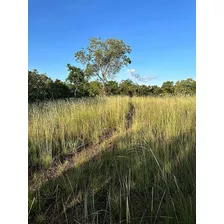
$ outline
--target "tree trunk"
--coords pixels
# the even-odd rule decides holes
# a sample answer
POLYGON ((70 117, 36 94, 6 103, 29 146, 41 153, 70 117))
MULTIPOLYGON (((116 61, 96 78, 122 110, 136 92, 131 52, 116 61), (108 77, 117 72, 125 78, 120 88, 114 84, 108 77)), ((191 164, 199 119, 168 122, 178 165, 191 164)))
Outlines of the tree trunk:
POLYGON ((107 81, 105 76, 105 72, 101 70, 102 76, 101 80, 102 82, 102 96, 106 96, 106 89, 105 84, 107 81))
POLYGON ((105 85, 105 81, 103 81, 102 84, 102 96, 106 96, 106 90, 105 85))

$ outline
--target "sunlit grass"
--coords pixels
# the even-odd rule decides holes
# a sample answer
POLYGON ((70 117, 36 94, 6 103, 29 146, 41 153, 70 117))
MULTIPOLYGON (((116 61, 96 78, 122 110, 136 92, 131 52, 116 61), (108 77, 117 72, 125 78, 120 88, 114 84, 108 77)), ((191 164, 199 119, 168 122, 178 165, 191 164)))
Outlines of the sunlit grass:
POLYGON ((128 98, 114 97, 109 98, 100 98, 96 100, 65 101, 51 102, 39 106, 37 105, 33 105, 29 107, 29 163, 30 167, 38 165, 48 167, 52 161, 52 159, 58 155, 73 152, 79 147, 88 143, 96 143, 102 135, 107 132, 116 128, 116 129, 121 131, 124 129, 125 121, 124 117, 128 108, 127 104, 128 98))
MULTIPOLYGON (((112 97, 104 99, 76 102, 61 102, 47 104, 41 108, 34 106, 30 108, 30 117, 29 138, 31 146, 30 161, 33 161, 34 152, 39 152, 38 162, 44 166, 44 159, 49 160, 44 153, 59 139, 64 142, 65 148, 61 153, 67 153, 72 149, 67 146, 69 141, 77 141, 77 137, 83 140, 97 143, 104 130, 115 130, 112 136, 106 137, 97 148, 87 148, 79 153, 75 159, 74 166, 65 172, 61 172, 52 179, 43 181, 34 191, 30 189, 29 196, 29 205, 31 222, 56 223, 182 223, 188 224, 195 223, 195 144, 196 140, 195 133, 195 97, 170 97, 166 98, 138 97, 129 98, 125 97, 112 97), (135 109, 133 115, 131 127, 126 129, 126 117, 131 102, 135 109), (53 135, 51 129, 58 127, 58 132, 53 135)), ((47 153, 52 160, 54 155, 47 153)))

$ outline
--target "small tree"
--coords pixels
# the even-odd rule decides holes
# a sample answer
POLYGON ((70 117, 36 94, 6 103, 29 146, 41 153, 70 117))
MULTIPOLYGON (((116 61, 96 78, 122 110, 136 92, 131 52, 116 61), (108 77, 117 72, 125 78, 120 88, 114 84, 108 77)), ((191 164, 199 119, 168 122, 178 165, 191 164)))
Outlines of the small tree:
POLYGON ((84 74, 83 70, 75 66, 73 66, 69 64, 67 64, 67 66, 69 73, 68 77, 66 78, 66 82, 73 85, 70 85, 70 86, 74 93, 74 97, 77 97, 77 93, 78 91, 83 92, 85 88, 86 84, 88 81, 88 76, 84 74))
POLYGON ((174 82, 172 81, 167 81, 163 83, 161 88, 164 95, 165 94, 174 94, 174 82))
POLYGON ((50 78, 45 75, 47 74, 39 74, 39 73, 36 68, 31 71, 28 71, 28 101, 31 102, 40 101, 44 100, 49 99, 51 95, 50 93, 50 89, 49 85, 53 82, 50 78))
POLYGON ((119 86, 121 94, 126 95, 131 95, 135 94, 136 88, 136 87, 133 81, 129 79, 125 80, 122 80, 119 86))
POLYGON ((75 53, 75 57, 77 61, 85 65, 85 74, 92 76, 96 76, 102 83, 102 94, 106 96, 105 85, 108 80, 109 79, 114 77, 116 73, 118 73, 123 66, 131 63, 130 58, 126 55, 131 53, 131 48, 127 45, 121 40, 113 39, 115 38, 110 38, 104 41, 100 38, 90 38, 90 43, 86 50, 83 48, 79 51, 75 53))
POLYGON ((106 86, 106 91, 107 95, 115 95, 119 94, 119 86, 117 82, 115 81, 109 81, 107 82, 105 88, 106 86))
POLYGON ((196 81, 191 78, 189 78, 185 80, 177 81, 174 88, 175 88, 175 94, 188 95, 192 95, 196 94, 196 81))
POLYGON ((70 96, 70 90, 66 84, 60 80, 58 79, 56 79, 55 82, 51 82, 49 85, 50 90, 52 98, 53 99, 69 98, 70 96))
POLYGON ((159 86, 155 85, 153 85, 152 87, 151 85, 151 90, 153 95, 156 96, 160 96, 162 94, 162 90, 159 86))

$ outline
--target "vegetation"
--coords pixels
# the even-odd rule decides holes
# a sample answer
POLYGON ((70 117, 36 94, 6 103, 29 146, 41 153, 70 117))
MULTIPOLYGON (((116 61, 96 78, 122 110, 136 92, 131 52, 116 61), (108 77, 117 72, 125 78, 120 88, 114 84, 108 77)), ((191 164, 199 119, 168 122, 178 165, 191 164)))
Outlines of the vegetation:
POLYGON ((131 63, 130 59, 127 55, 131 53, 131 48, 121 40, 110 38, 104 41, 100 38, 90 38, 90 43, 88 47, 77 52, 75 54, 76 61, 84 65, 85 69, 83 70, 70 64, 67 64, 68 76, 64 82, 58 79, 54 81, 45 74, 41 74, 35 69, 28 71, 28 89, 29 87, 28 99, 29 103, 58 99, 92 97, 103 95, 101 96, 110 95, 119 95, 152 96, 183 95, 195 95, 196 91, 196 81, 190 78, 186 80, 179 81, 174 85, 174 81, 167 81, 163 83, 161 87, 153 86, 139 85, 128 79, 126 80, 122 80, 119 84, 118 82, 109 80, 115 77, 116 74, 120 71, 122 67, 131 63), (93 77, 98 78, 95 80, 89 80, 93 77))
MULTIPOLYGON (((32 71, 28 71, 28 81, 29 89, 28 98, 30 103, 43 101, 57 99, 74 98, 93 97, 101 95, 103 86, 102 82, 96 80, 92 81, 89 80, 89 76, 86 75, 83 70, 69 64, 67 66, 69 73, 67 77, 65 83, 57 79, 54 81, 46 76, 46 74, 41 74, 35 69, 32 71)), ((124 80, 119 83, 115 81, 107 81, 105 84, 105 89, 106 95, 130 95, 130 93, 135 96, 148 96, 189 95, 196 95, 196 81, 190 78, 186 79, 188 80, 177 81, 175 85, 170 81, 164 82, 161 87, 155 86, 139 85, 128 79, 124 80)))
POLYGON ((85 65, 86 67, 84 72, 89 76, 95 76, 101 81, 102 85, 102 94, 105 95, 106 93, 105 86, 108 81, 108 78, 113 78, 115 74, 119 72, 122 67, 131 63, 131 61, 127 54, 131 53, 131 48, 127 45, 121 40, 113 39, 115 38, 110 38, 104 41, 100 38, 91 38, 89 46, 86 50, 83 49, 75 53, 75 57, 77 61, 85 65))
POLYGON ((88 95, 87 90, 88 81, 89 77, 84 74, 83 70, 75 66, 73 66, 69 64, 67 64, 67 66, 69 73, 68 77, 66 78, 66 82, 67 82, 70 89, 72 93, 73 97, 80 97, 84 95, 88 95))
POLYGON ((196 81, 190 78, 176 82, 166 81, 160 86, 139 85, 128 79, 119 83, 111 80, 120 70, 124 66, 130 64, 131 60, 127 55, 131 53, 131 48, 121 40, 110 38, 104 41, 100 38, 91 38, 89 46, 75 53, 75 59, 86 67, 82 69, 67 63, 68 77, 63 81, 58 79, 54 81, 45 74, 40 74, 36 69, 28 71, 29 131, 28 135, 29 157, 29 223, 46 224, 76 223, 82 224, 91 223, 134 223, 138 224, 149 223, 186 224, 195 223, 195 162, 196 149, 195 122, 196 112, 195 105, 196 81))
POLYGON ((74 101, 61 101, 38 104, 29 105, 29 166, 34 167, 39 166, 40 168, 49 166, 56 156, 66 154, 72 152, 77 148, 90 142, 95 143, 108 131, 124 127, 124 117, 127 112, 128 105, 125 102, 129 99, 125 98, 111 98, 110 100, 102 99, 93 99, 74 101))
MULTIPOLYGON (((128 87, 133 86, 134 97, 118 96, 70 100, 62 100, 29 105, 29 223, 171 223, 195 223, 195 126, 195 96, 151 97, 147 95, 155 94, 155 87, 136 86, 128 81, 128 87), (138 94, 146 95, 148 97, 138 97, 138 94)), ((107 90, 111 94, 126 94, 126 85, 118 85, 114 82, 108 83, 107 90)), ((187 83, 179 82, 174 87, 174 94, 179 94, 178 88, 182 90, 180 94, 192 94, 187 84, 193 82, 189 79, 187 83)), ((98 95, 95 86, 98 86, 99 82, 95 81, 88 83, 92 95, 98 95)), ((173 85, 166 85, 160 88, 163 95, 169 86, 173 88, 173 85)), ((48 83, 46 80, 43 90, 47 92, 48 83)))

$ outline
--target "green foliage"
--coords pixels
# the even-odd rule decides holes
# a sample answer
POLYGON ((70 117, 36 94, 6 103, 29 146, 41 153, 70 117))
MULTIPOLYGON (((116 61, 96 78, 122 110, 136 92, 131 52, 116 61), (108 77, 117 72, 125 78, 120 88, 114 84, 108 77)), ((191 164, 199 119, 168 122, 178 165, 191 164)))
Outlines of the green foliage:
POLYGON ((131 95, 135 94, 136 88, 134 82, 129 79, 125 80, 122 80, 119 86, 120 88, 120 90, 121 94, 126 95, 130 95, 131 93, 131 95))
POLYGON ((145 96, 152 95, 152 91, 150 87, 150 86, 143 85, 139 85, 138 84, 137 89, 136 91, 138 96, 145 96))
POLYGON ((66 84, 61 81, 57 79, 56 78, 55 82, 53 82, 49 83, 49 86, 52 98, 55 99, 59 99, 66 98, 70 97, 71 93, 69 88, 66 84))
POLYGON ((109 38, 105 40, 98 38, 90 38, 89 46, 85 49, 83 48, 74 55, 76 60, 85 66, 84 70, 70 64, 67 64, 68 76, 65 82, 58 80, 54 81, 44 74, 40 74, 36 69, 28 72, 28 88, 29 86, 28 99, 29 103, 37 102, 47 100, 70 98, 94 97, 100 95, 111 95, 148 96, 186 95, 196 95, 196 81, 190 78, 186 80, 177 81, 175 85, 173 81, 167 81, 163 83, 161 87, 155 85, 153 86, 136 84, 132 81, 128 79, 124 80, 119 83, 115 81, 108 81, 111 79, 120 71, 122 67, 131 64, 131 60, 128 56, 131 52, 131 48, 121 40, 113 38, 109 38), (89 81, 91 77, 96 79, 95 80, 89 81))
POLYGON ((67 83, 68 81, 69 87, 70 89, 73 94, 71 94, 75 97, 79 97, 86 96, 87 94, 87 85, 89 77, 88 75, 84 73, 81 69, 75 66, 73 66, 69 64, 67 64, 67 66, 69 73, 68 77, 66 79, 67 83))
POLYGON ((88 84, 88 88, 89 96, 94 97, 100 95, 101 85, 101 83, 97 81, 92 81, 88 84))
POLYGON ((104 41, 100 38, 90 38, 90 43, 87 49, 83 49, 75 53, 75 57, 77 61, 85 65, 86 66, 85 70, 85 74, 89 76, 94 76, 98 78, 102 83, 102 91, 104 95, 106 92, 105 88, 105 84, 109 79, 114 77, 121 69, 124 65, 128 66, 131 62, 130 58, 126 55, 131 53, 131 48, 127 45, 121 40, 113 39, 115 38, 110 38, 104 41))
POLYGON ((196 95, 196 81, 190 78, 181 81, 177 81, 175 85, 172 81, 168 81, 163 83, 161 87, 155 85, 151 86, 135 84, 132 80, 128 79, 127 80, 123 80, 119 83, 115 81, 108 81, 105 83, 99 80, 89 81, 90 76, 78 67, 72 66, 69 64, 67 65, 69 73, 68 77, 66 78, 66 82, 63 82, 57 79, 53 81, 44 74, 39 74, 35 68, 33 71, 28 71, 29 89, 28 98, 30 103, 38 101, 58 99, 63 99, 71 97, 77 98, 86 97, 93 97, 98 96, 103 94, 102 89, 104 89, 107 95, 125 95, 134 96, 132 95, 141 96, 155 96, 178 95, 196 95))
POLYGON ((106 91, 107 95, 118 95, 120 91, 119 86, 119 84, 115 81, 108 81, 106 84, 106 91))
POLYGON ((41 101, 47 99, 51 97, 50 88, 50 86, 53 81, 44 74, 39 74, 39 72, 35 69, 31 70, 33 71, 28 71, 28 101, 30 102, 41 101))
POLYGON ((184 80, 178 81, 176 82, 174 90, 175 92, 175 94, 188 95, 192 95, 196 94, 196 81, 190 78, 186 79, 188 80, 184 80))
POLYGON ((162 93, 166 95, 167 94, 174 94, 174 82, 172 81, 167 81, 163 83, 161 88, 162 92, 162 93))
POLYGON ((155 85, 151 87, 151 89, 153 93, 153 95, 158 96, 160 96, 162 93, 162 89, 159 87, 155 85))
POLYGON ((68 82, 73 84, 78 85, 82 84, 87 81, 87 77, 86 79, 84 72, 79 68, 75 66, 73 66, 69 64, 67 64, 67 66, 69 73, 68 78, 67 76, 66 81, 68 81, 68 82))

